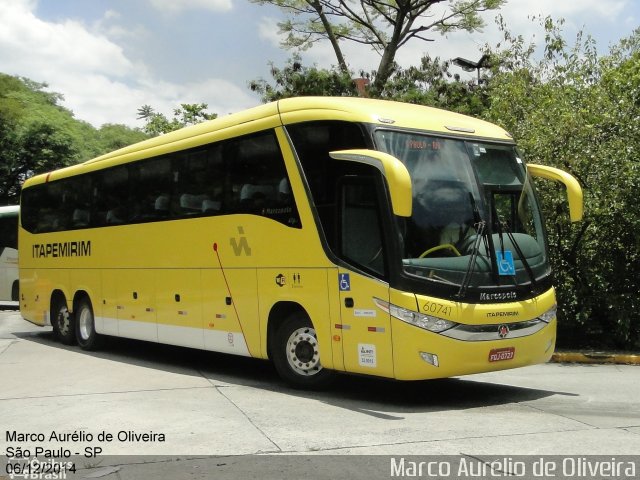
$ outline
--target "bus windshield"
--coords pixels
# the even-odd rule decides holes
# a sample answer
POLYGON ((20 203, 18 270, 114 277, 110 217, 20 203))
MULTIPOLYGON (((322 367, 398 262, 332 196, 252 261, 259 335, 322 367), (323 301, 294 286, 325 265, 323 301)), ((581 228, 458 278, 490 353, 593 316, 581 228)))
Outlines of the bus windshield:
POLYGON ((394 156, 403 162, 410 174, 412 182, 413 206, 412 216, 406 220, 398 217, 403 240, 403 268, 407 274, 443 284, 455 286, 460 294, 467 288, 532 284, 549 273, 549 267, 542 221, 534 192, 522 161, 513 145, 487 143, 462 139, 445 138, 404 131, 378 130, 375 135, 378 148, 394 156))

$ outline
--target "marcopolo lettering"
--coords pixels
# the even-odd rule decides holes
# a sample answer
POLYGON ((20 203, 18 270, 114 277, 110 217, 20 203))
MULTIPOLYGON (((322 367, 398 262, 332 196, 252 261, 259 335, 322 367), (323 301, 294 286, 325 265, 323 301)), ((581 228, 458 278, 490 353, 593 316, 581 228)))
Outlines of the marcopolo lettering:
POLYGON ((508 292, 488 293, 480 293, 480 301, 497 300, 517 300, 517 294, 513 290, 508 292))
POLYGON ((68 242, 63 242, 40 244, 34 244, 32 248, 32 254, 33 258, 46 258, 83 257, 91 255, 91 241, 70 241, 68 242))

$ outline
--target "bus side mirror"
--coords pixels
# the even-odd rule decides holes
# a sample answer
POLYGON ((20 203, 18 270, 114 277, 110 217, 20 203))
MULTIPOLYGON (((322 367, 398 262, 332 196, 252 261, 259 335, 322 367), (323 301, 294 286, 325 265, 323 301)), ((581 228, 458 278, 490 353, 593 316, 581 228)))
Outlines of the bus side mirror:
POLYGON ((389 187, 393 211, 397 216, 410 217, 412 212, 412 192, 411 179, 409 173, 404 165, 396 158, 386 153, 374 150, 360 149, 335 151, 329 153, 330 157, 336 160, 355 162, 369 165, 378 169, 386 179, 389 187))
POLYGON ((562 170, 552 167, 535 164, 527 164, 527 171, 533 176, 556 181, 564 184, 566 188, 569 206, 570 221, 575 222, 580 221, 583 216, 583 194, 581 186, 575 177, 562 170))

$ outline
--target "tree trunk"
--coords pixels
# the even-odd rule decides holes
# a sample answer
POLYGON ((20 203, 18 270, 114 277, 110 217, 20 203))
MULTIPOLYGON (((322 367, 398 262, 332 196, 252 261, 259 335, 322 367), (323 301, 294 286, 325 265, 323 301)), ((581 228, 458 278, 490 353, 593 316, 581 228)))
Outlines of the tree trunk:
POLYGON ((319 0, 312 0, 308 2, 316 11, 320 19, 327 34, 329 40, 334 50, 339 67, 342 72, 346 74, 350 74, 347 64, 343 55, 337 38, 335 35, 331 24, 324 13, 319 0))

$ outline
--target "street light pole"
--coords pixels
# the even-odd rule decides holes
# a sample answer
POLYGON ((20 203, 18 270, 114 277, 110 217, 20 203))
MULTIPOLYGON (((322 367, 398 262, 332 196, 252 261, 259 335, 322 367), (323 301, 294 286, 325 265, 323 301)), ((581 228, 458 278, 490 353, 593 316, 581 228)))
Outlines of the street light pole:
POLYGON ((490 65, 489 61, 490 59, 489 55, 485 54, 476 62, 460 57, 453 59, 453 63, 459 66, 464 70, 469 72, 475 70, 477 71, 477 82, 479 86, 481 82, 480 69, 489 67, 490 65))

